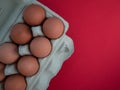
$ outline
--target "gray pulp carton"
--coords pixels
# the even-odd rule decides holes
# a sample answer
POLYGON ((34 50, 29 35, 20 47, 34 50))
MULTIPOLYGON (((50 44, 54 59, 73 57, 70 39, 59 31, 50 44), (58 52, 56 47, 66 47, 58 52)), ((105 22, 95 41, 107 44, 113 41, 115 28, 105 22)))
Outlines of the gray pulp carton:
MULTIPOLYGON (((22 17, 24 8, 29 5, 32 4, 37 4, 41 6, 46 12, 46 17, 52 17, 54 16, 62 20, 64 24, 65 28, 65 32, 64 33, 60 38, 55 40, 51 40, 53 47, 52 51, 50 55, 42 59, 39 59, 40 65, 40 69, 37 74, 31 77, 27 77, 26 79, 27 83, 27 90, 46 90, 49 85, 50 80, 57 74, 62 66, 63 62, 69 58, 72 54, 74 50, 74 47, 73 42, 66 34, 67 31, 69 27, 69 25, 62 17, 57 14, 41 3, 35 0, 0 0, 0 45, 6 42, 10 42, 11 41, 9 37, 10 33, 10 30, 13 25, 17 23, 22 23, 23 21, 22 17)), ((16 69, 14 64, 10 65, 6 65, 5 71, 5 75, 9 75, 13 74, 18 73, 16 69)), ((21 56, 25 55, 29 55, 30 53, 28 47, 28 45, 23 45, 25 46, 20 45, 22 46, 19 46, 19 53, 21 56)), ((45 36, 44 35, 41 31, 41 26, 35 26, 37 27, 32 27, 33 36, 35 37, 41 35, 45 36)), ((1 82, 0 86, 0 90, 3 90, 3 87, 1 82)))

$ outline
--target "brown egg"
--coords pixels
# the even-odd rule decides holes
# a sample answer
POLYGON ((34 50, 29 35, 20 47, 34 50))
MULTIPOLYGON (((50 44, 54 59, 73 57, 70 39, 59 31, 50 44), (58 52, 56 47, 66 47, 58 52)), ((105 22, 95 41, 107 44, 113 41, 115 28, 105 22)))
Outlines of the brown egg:
POLYGON ((4 80, 6 76, 5 76, 4 72, 0 72, 0 82, 4 80))
POLYGON ((0 64, 0 72, 4 70, 5 66, 5 64, 1 63, 0 64))
POLYGON ((25 76, 31 76, 37 73, 39 69, 39 63, 37 59, 35 57, 31 56, 24 56, 22 57, 21 57, 17 64, 17 68, 20 73, 25 76))
POLYGON ((27 85, 25 79, 22 75, 16 74, 14 75, 12 75, 8 77, 5 81, 4 86, 5 90, 26 90, 27 85))
POLYGON ((6 76, 5 76, 4 72, 5 64, 1 63, 0 64, 0 82, 4 80, 6 76))
POLYGON ((17 24, 15 25, 14 25, 11 31, 11 32, 10 36, 13 41, 18 44, 24 44, 28 43, 31 39, 32 37, 32 33, 30 29, 27 25, 23 24, 17 24))
POLYGON ((50 42, 47 38, 43 37, 37 37, 35 38, 34 38, 30 44, 30 49, 32 54, 37 57, 40 58, 42 58, 48 56, 50 54, 52 47, 51 43, 50 42))
POLYGON ((42 22, 45 18, 45 12, 43 8, 38 5, 32 4, 33 5, 29 5, 29 6, 25 8, 23 15, 23 17, 26 23, 33 26, 36 25, 38 25, 42 23, 42 22))
POLYGON ((44 22, 43 27, 43 32, 48 38, 53 39, 59 38, 64 32, 64 26, 63 22, 59 19, 55 17, 50 17, 52 18, 49 18, 44 22))
POLYGON ((19 55, 17 51, 17 46, 15 44, 11 43, 5 43, 1 45, 0 48, 0 62, 1 62, 5 64, 11 64, 15 62, 16 62, 19 57, 19 55))

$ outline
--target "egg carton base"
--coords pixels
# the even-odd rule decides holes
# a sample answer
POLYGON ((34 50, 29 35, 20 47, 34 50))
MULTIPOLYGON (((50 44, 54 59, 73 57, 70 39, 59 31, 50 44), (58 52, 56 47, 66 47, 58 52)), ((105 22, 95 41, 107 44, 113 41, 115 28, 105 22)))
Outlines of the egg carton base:
MULTIPOLYGON (((10 37, 9 39, 10 31, 11 26, 12 26, 17 23, 22 22, 23 22, 22 18, 22 14, 25 7, 26 6, 32 4, 37 4, 44 8, 46 12, 47 17, 52 17, 54 16, 60 19, 61 19, 64 24, 65 28, 65 31, 62 37, 56 40, 51 40, 52 43, 54 48, 49 56, 44 58, 45 59, 39 59, 40 64, 41 68, 37 74, 31 77, 28 77, 26 78, 28 86, 27 85, 27 90, 46 90, 48 88, 50 80, 56 75, 57 75, 57 74, 61 68, 64 61, 68 59, 72 54, 74 51, 74 47, 72 39, 69 38, 66 34, 66 33, 68 29, 69 25, 63 18, 53 11, 51 10, 47 7, 41 3, 37 1, 29 0, 28 1, 28 2, 23 4, 22 2, 16 2, 22 5, 19 5, 13 14, 15 14, 11 16, 10 16, 11 18, 10 17, 8 24, 7 22, 5 27, 4 25, 2 28, 3 31, 1 32, 0 33, 2 34, 0 38, 0 44, 7 42, 11 42, 10 37), (14 16, 15 15, 16 17, 16 19, 12 19, 14 16), (8 30, 8 31, 5 30, 9 29, 8 30), (6 32, 3 32, 4 30, 6 32), (12 24, 9 24, 10 23, 12 24)), ((16 70, 14 65, 7 65, 5 69, 5 74, 8 75, 18 73, 17 70, 16 70)), ((3 86, 4 85, 0 84, 0 90, 3 90, 3 86)), ((22 0, 23 2, 27 0, 22 0)), ((15 1, 17 0, 12 0, 15 1)), ((4 0, 6 1, 8 0, 4 0)))

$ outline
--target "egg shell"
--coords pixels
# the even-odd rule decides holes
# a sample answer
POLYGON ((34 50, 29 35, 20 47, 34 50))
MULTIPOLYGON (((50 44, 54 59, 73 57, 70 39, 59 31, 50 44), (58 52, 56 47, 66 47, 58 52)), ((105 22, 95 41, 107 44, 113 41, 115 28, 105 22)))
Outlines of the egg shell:
POLYGON ((33 39, 30 44, 30 50, 33 55, 39 58, 41 58, 45 57, 49 55, 52 49, 52 45, 50 41, 45 37, 37 37, 33 39))
POLYGON ((17 47, 15 44, 11 43, 5 43, 1 45, 0 48, 0 62, 1 62, 5 64, 11 64, 15 62, 16 62, 19 57, 19 56, 18 52, 17 47))
POLYGON ((5 66, 5 64, 1 63, 0 64, 0 82, 4 80, 6 76, 5 76, 4 72, 5 66))
POLYGON ((60 35, 61 37, 64 32, 64 26, 63 22, 59 19, 55 17, 51 17, 47 19, 43 24, 43 32, 45 35, 46 36, 51 39, 56 39, 60 37, 60 35))
POLYGON ((0 82, 2 82, 5 78, 6 77, 4 73, 5 72, 0 72, 0 82))
POLYGON ((17 74, 13 75, 8 76, 6 80, 5 81, 4 86, 5 90, 26 90, 27 85, 26 82, 25 78, 21 75, 17 74))
POLYGON ((41 24, 42 22, 45 18, 45 12, 43 8, 38 5, 34 4, 27 6, 24 11, 23 13, 23 17, 26 23, 32 26, 41 24))
POLYGON ((10 36, 13 41, 18 44, 25 44, 29 42, 32 38, 32 33, 30 27, 22 23, 21 23, 14 25, 11 30, 10 36))
POLYGON ((4 70, 5 66, 5 64, 1 63, 0 64, 0 72, 4 70))
POLYGON ((39 69, 40 65, 39 67, 39 62, 38 61, 35 57, 31 56, 24 56, 20 58, 17 64, 17 68, 20 73, 25 76, 31 76, 37 73, 39 69))

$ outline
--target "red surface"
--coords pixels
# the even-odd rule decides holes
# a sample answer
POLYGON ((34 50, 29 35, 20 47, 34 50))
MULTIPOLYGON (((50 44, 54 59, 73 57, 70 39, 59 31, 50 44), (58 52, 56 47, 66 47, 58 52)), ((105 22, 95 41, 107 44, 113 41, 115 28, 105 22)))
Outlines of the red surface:
POLYGON ((67 61, 64 64, 61 70, 56 77, 52 80, 48 89, 49 90, 120 90, 120 0, 38 0, 40 1, 58 13, 67 20, 70 24, 70 28, 67 34, 74 40, 75 47, 75 51, 71 58, 67 61))

